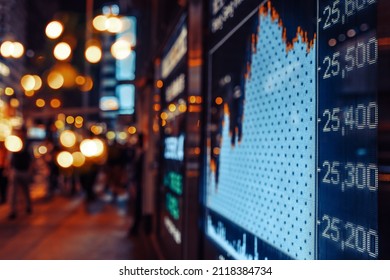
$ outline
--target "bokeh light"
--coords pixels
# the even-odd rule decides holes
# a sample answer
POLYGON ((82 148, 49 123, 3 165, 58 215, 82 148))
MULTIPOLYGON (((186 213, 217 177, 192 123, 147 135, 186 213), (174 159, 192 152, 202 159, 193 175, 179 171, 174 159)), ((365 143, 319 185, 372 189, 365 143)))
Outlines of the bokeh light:
POLYGON ((75 121, 73 116, 67 116, 66 118, 66 122, 69 124, 73 124, 74 122, 75 121))
POLYGON ((114 43, 111 48, 111 52, 114 58, 121 60, 126 58, 130 55, 132 50, 131 51, 132 46, 131 45, 128 41, 121 39, 120 39, 114 43))
POLYGON ((36 81, 35 80, 33 76, 28 74, 29 75, 24 75, 21 80, 21 84, 22 86, 25 91, 30 91, 34 90, 36 81))
POLYGON ((73 166, 78 167, 80 167, 84 165, 85 161, 85 156, 80 152, 74 152, 72 153, 73 161, 73 166))
POLYGON ((84 139, 80 144, 80 150, 85 157, 93 157, 97 155, 98 153, 98 147, 95 141, 90 139, 84 139))
POLYGON ((38 147, 38 150, 39 154, 44 155, 46 154, 48 150, 46 146, 42 145, 38 147))
POLYGON ((72 154, 66 151, 61 151, 57 156, 57 161, 58 165, 64 168, 69 168, 73 163, 73 159, 72 154))
POLYGON ((93 25, 95 29, 99 31, 103 31, 107 30, 108 25, 107 22, 108 18, 106 16, 102 15, 97 15, 93 20, 93 25))
POLYGON ((106 22, 107 30, 108 32, 113 33, 119 33, 122 29, 122 21, 117 17, 109 17, 106 22))
POLYGON ((35 82, 34 85, 33 90, 35 91, 39 90, 42 86, 42 80, 38 75, 34 75, 31 77, 33 77, 35 82))
POLYGON ((36 100, 36 106, 40 108, 44 107, 46 104, 46 102, 42 99, 40 98, 36 100))
POLYGON ((15 58, 19 58, 23 56, 24 52, 24 47, 21 43, 17 42, 14 42, 13 45, 13 53, 10 55, 15 58))
POLYGON ((54 49, 54 54, 55 58, 62 61, 67 59, 70 57, 71 53, 71 48, 69 44, 65 42, 61 42, 57 44, 54 49))
POLYGON ((97 157, 101 156, 104 152, 105 148, 105 146, 102 140, 101 140, 97 138, 96 138, 92 140, 95 143, 96 147, 96 151, 95 156, 97 157))
POLYGON ((4 143, 7 150, 11 152, 18 152, 22 150, 23 148, 23 141, 18 136, 12 135, 8 135, 10 136, 7 136, 4 143))
POLYGON ((4 91, 5 95, 10 96, 14 95, 14 89, 10 87, 6 87, 4 91))
POLYGON ((61 105, 61 101, 59 99, 55 98, 50 101, 50 106, 55 109, 59 108, 61 105))
POLYGON ((61 22, 57 21, 51 21, 46 27, 45 32, 47 37, 51 39, 55 39, 59 37, 62 33, 64 29, 64 28, 61 22))
POLYGON ((9 41, 5 41, 1 44, 0 51, 1 55, 4 57, 11 57, 12 54, 14 49, 13 43, 9 41))
POLYGON ((6 138, 11 135, 12 129, 12 127, 9 121, 9 120, 4 119, 0 119, 0 141, 5 141, 6 138))
POLYGON ((135 134, 137 130, 136 131, 136 127, 132 126, 131 125, 128 129, 129 134, 135 134))
POLYGON ((85 56, 87 60, 91 63, 97 63, 101 60, 102 56, 102 49, 97 46, 90 46, 86 49, 85 54, 85 56))
POLYGON ((109 140, 114 140, 116 137, 116 133, 113 131, 108 131, 106 134, 106 138, 109 140))
POLYGON ((10 106, 14 108, 18 108, 20 105, 20 101, 18 99, 14 98, 13 97, 10 101, 10 106))
POLYGON ((53 71, 49 73, 47 80, 49 87, 53 89, 58 89, 62 87, 64 83, 64 78, 59 72, 53 71))
POLYGON ((74 132, 69 130, 64 130, 66 131, 61 132, 60 137, 60 142, 63 146, 68 148, 73 147, 76 143, 76 136, 74 132))

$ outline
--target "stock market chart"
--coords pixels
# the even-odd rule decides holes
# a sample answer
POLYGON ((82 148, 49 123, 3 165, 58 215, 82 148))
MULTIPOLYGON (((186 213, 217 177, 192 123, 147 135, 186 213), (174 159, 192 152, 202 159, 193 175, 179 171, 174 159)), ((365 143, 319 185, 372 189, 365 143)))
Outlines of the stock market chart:
POLYGON ((209 111, 206 156, 205 230, 209 240, 217 247, 222 257, 239 259, 378 259, 377 193, 378 189, 377 145, 378 109, 376 98, 376 66, 378 58, 378 41, 376 35, 376 0, 290 1, 281 0, 263 1, 229 1, 213 0, 210 6, 210 21, 211 43, 208 54, 209 111))

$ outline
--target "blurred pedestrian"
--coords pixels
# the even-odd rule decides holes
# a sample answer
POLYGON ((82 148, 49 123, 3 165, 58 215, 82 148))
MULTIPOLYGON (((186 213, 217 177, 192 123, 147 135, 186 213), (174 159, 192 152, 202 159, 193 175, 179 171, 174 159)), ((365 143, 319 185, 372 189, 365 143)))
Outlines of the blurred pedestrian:
POLYGON ((127 155, 127 151, 124 146, 119 143, 115 139, 108 147, 108 154, 105 168, 106 174, 106 184, 105 191, 113 194, 114 201, 117 197, 117 196, 126 191, 126 175, 127 155))
POLYGON ((27 134, 24 128, 17 135, 22 139, 23 143, 22 149, 18 152, 13 152, 11 156, 11 176, 12 180, 11 199, 11 210, 9 215, 9 219, 15 219, 17 216, 17 197, 19 189, 21 189, 25 198, 26 206, 25 210, 27 214, 32 214, 32 206, 30 194, 30 186, 32 174, 32 157, 30 149, 30 144, 27 138, 27 134))
POLYGON ((134 198, 134 220, 132 225, 129 230, 128 235, 137 235, 139 232, 139 228, 141 223, 142 217, 142 207, 143 193, 142 189, 143 181, 143 172, 144 154, 143 135, 139 133, 138 140, 136 150, 136 154, 133 163, 133 190, 131 193, 134 198))
POLYGON ((4 142, 0 142, 0 204, 2 204, 6 203, 7 199, 8 179, 8 172, 9 164, 8 155, 9 155, 7 150, 5 147, 4 142))

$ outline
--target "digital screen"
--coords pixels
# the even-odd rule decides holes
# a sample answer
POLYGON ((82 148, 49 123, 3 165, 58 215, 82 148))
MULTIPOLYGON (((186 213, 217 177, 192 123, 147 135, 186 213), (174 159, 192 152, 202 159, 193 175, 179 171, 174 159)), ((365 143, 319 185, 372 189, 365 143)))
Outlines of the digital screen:
POLYGON ((184 216, 184 168, 185 140, 186 136, 185 129, 185 119, 187 92, 187 87, 185 77, 186 70, 187 44, 187 31, 186 18, 182 17, 171 35, 163 52, 161 63, 161 71, 163 86, 161 90, 162 94, 162 98, 161 124, 163 148, 162 155, 162 185, 160 188, 160 233, 161 245, 166 253, 166 258, 173 259, 180 259, 183 255, 183 250, 184 236, 183 232, 184 216))
POLYGON ((207 256, 234 259, 378 259, 377 193, 378 187, 377 148, 378 108, 376 98, 376 84, 378 52, 378 43, 376 35, 376 0, 341 0, 323 1, 301 0, 243 1, 213 0, 209 8, 210 46, 208 50, 208 85, 209 107, 207 117, 206 163, 204 205, 206 209, 204 218, 206 239, 217 248, 219 256, 207 256))
POLYGON ((133 114, 134 112, 135 89, 135 86, 131 84, 124 84, 116 86, 116 95, 118 99, 119 103, 119 114, 124 115, 133 114))
POLYGON ((319 69, 318 84, 318 165, 319 170, 318 185, 318 217, 319 223, 318 242, 320 259, 377 259, 379 254, 379 246, 377 212, 378 187, 377 146, 378 121, 377 84, 378 41, 376 33, 377 13, 377 0, 366 1, 319 1, 320 22, 318 28, 319 33, 318 48, 318 65, 319 69))
POLYGON ((27 133, 27 135, 28 139, 37 140, 42 140, 46 138, 46 131, 45 127, 44 127, 34 126, 36 127, 32 127, 28 128, 27 133))

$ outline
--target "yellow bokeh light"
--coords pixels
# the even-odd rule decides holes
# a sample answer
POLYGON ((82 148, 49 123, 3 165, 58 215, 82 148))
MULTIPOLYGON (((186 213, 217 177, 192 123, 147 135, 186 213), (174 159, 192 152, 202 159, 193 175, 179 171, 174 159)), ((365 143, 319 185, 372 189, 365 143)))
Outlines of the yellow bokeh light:
POLYGON ((121 60, 127 58, 131 53, 131 45, 128 41, 121 39, 120 39, 113 44, 111 48, 111 52, 114 58, 121 60))
POLYGON ((91 128, 91 132, 96 135, 99 135, 103 133, 103 127, 95 125, 94 124, 91 128))
POLYGON ((75 123, 75 127, 78 128, 82 128, 83 127, 83 123, 75 123))
POLYGON ((72 166, 73 162, 73 159, 72 154, 66 151, 61 151, 57 156, 57 161, 58 165, 64 168, 68 168, 68 167, 72 166))
POLYGON ((88 157, 92 157, 96 156, 98 152, 98 148, 96 142, 90 139, 84 139, 80 144, 80 150, 84 156, 88 157))
POLYGON ((73 124, 74 122, 74 117, 73 116, 70 116, 66 117, 66 122, 69 124, 73 124))
POLYGON ((64 29, 64 28, 61 22, 57 21, 51 21, 46 27, 45 32, 47 37, 51 39, 55 39, 59 37, 62 33, 64 29))
POLYGON ((176 109, 176 105, 174 104, 170 104, 168 107, 168 108, 170 112, 174 112, 176 109))
POLYGON ((65 126, 64 122, 62 120, 58 120, 56 121, 55 122, 55 127, 60 130, 61 128, 62 130, 65 126))
POLYGON ((13 53, 14 49, 14 47, 13 43, 9 41, 6 41, 1 44, 0 51, 1 55, 5 57, 11 57, 13 53))
POLYGON ((24 90, 26 91, 30 91, 34 90, 36 82, 33 76, 31 75, 24 75, 21 80, 21 84, 24 90))
POLYGON ((76 136, 74 132, 69 130, 64 130, 66 131, 61 132, 60 137, 60 142, 63 146, 68 148, 73 147, 76 143, 76 136))
POLYGON ((113 33, 119 33, 122 29, 122 21, 117 17, 109 17, 106 22, 107 30, 108 32, 113 33))
POLYGON ((31 90, 32 91, 25 91, 25 96, 30 97, 34 96, 35 95, 35 91, 31 90))
POLYGON ((83 123, 84 119, 82 118, 84 117, 78 116, 75 118, 75 122, 79 124, 83 123))
POLYGON ((106 16, 102 15, 97 15, 93 20, 93 25, 95 29, 99 31, 103 31, 107 30, 108 24, 107 22, 108 18, 106 16))
POLYGON ((80 86, 84 85, 86 81, 85 77, 81 76, 77 76, 75 79, 76 84, 80 86))
POLYGON ((128 129, 129 134, 135 134, 137 130, 136 127, 132 126, 131 125, 128 129))
POLYGON ((60 107, 61 105, 61 101, 59 99, 55 98, 50 101, 50 106, 55 109, 60 107))
POLYGON ((62 87, 64 83, 64 78, 59 72, 53 71, 49 73, 47 80, 49 87, 53 89, 58 89, 62 87))
POLYGON ((117 134, 113 131, 108 131, 106 134, 106 138, 110 140, 111 140, 115 139, 116 135, 117 134))
POLYGON ((86 49, 85 54, 85 56, 87 60, 91 63, 97 63, 101 60, 102 56, 102 49, 97 46, 90 46, 86 49))
POLYGON ((121 132, 119 133, 118 134, 118 139, 122 140, 126 140, 128 135, 126 132, 121 132))
POLYGON ((57 116, 57 119, 60 120, 65 121, 65 116, 66 118, 65 114, 61 113, 60 112, 57 116))
POLYGON ((10 103, 11 107, 16 108, 18 108, 20 105, 20 103, 18 99, 14 98, 13 97, 10 101, 10 103))
POLYGON ((46 103, 45 102, 43 99, 37 99, 36 102, 36 106, 40 108, 44 107, 46 103))
POLYGON ((72 152, 73 162, 73 166, 78 167, 79 167, 83 166, 85 162, 85 158, 83 154, 80 152, 74 152, 73 154, 72 152))
POLYGON ((90 77, 86 77, 85 79, 85 83, 81 86, 81 91, 85 92, 89 92, 88 91, 92 90, 93 86, 93 81, 90 77))
POLYGON ((11 135, 12 130, 12 126, 9 121, 9 120, 4 119, 0 119, 0 141, 4 141, 6 138, 7 137, 11 135))
POLYGON ((48 151, 46 146, 41 145, 41 146, 38 147, 38 150, 39 154, 43 155, 47 153, 47 151, 48 151))
POLYGON ((96 147, 96 152, 94 156, 100 156, 104 153, 105 147, 105 146, 102 140, 96 138, 92 140, 94 143, 96 147))
MULTIPOLYGON (((37 91, 38 90, 42 87, 42 80, 38 75, 34 75, 32 76, 34 80, 34 85, 33 90, 37 91)), ((25 90, 27 90, 26 88, 25 90)))
POLYGON ((13 51, 11 55, 11 56, 15 58, 19 58, 23 56, 24 52, 24 47, 21 43, 17 42, 14 42, 13 45, 13 51))
POLYGON ((180 104, 178 108, 181 113, 186 112, 187 108, 188 107, 184 104, 180 104))
POLYGON ((18 136, 12 135, 10 135, 5 138, 5 143, 4 143, 7 150, 11 152, 18 152, 22 150, 23 146, 23 141, 18 136))
POLYGON ((56 59, 61 60, 65 60, 69 58, 71 54, 71 48, 69 44, 65 42, 59 42, 55 47, 53 52, 56 59))
POLYGON ((5 95, 10 96, 12 96, 14 93, 14 89, 10 87, 6 87, 4 91, 5 95))
POLYGON ((166 112, 162 112, 161 115, 161 119, 163 120, 167 120, 168 118, 168 114, 166 112))

